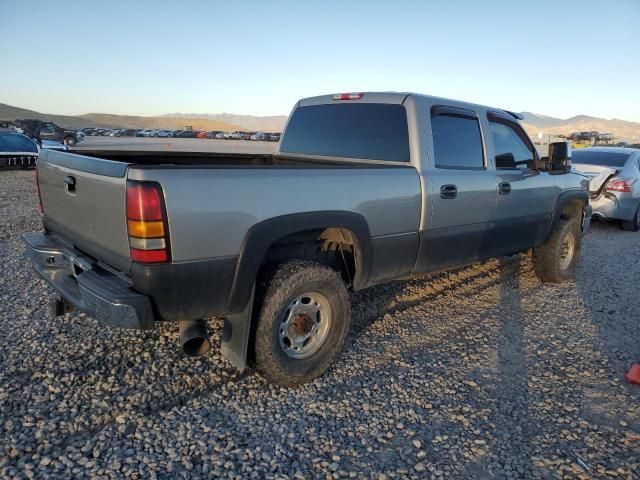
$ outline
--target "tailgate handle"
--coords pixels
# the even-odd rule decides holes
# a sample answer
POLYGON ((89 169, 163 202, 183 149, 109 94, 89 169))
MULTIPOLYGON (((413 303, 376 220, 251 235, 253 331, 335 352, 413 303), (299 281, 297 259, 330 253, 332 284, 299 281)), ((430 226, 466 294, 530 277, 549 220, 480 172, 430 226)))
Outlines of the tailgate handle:
POLYGON ((76 182, 76 180, 74 176, 66 176, 64 179, 65 187, 68 193, 69 192, 75 192, 76 182))

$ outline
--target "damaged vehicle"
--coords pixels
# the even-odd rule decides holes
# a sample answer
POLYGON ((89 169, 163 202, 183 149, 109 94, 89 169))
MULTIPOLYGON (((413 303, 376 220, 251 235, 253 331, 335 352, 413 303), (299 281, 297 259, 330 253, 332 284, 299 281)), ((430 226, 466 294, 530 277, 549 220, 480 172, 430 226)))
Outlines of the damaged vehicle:
POLYGON ((614 220, 619 221, 622 229, 628 231, 640 231, 640 149, 616 147, 594 147, 577 150, 573 153, 572 163, 575 169, 589 177, 589 188, 594 217, 603 220, 614 220))

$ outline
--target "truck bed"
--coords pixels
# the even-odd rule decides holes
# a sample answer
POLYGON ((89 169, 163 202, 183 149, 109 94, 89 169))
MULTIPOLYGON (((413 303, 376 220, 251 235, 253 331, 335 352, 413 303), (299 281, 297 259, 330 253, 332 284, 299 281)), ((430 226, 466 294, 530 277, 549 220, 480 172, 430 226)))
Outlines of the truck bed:
POLYGON ((125 196, 128 181, 153 182, 161 186, 166 204, 173 262, 192 262, 201 259, 238 257, 247 232, 261 222, 287 215, 320 211, 347 212, 359 215, 366 220, 371 237, 415 234, 419 223, 421 188, 416 169, 409 165, 374 164, 307 158, 296 158, 266 154, 228 154, 169 152, 91 151, 78 153, 45 151, 38 165, 39 183, 44 213, 44 223, 47 230, 61 236, 89 255, 126 274, 131 267, 127 229, 125 196))

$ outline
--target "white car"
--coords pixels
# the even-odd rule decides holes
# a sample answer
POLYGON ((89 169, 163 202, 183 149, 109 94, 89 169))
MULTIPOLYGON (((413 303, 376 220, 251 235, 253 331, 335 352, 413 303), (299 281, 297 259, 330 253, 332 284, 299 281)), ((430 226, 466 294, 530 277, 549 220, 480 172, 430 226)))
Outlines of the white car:
POLYGON ((263 141, 267 140, 267 134, 266 134, 263 132, 256 132, 255 134, 251 135, 250 140, 257 141, 263 141))
POLYGON ((227 139, 231 139, 238 140, 243 138, 242 133, 242 132, 237 131, 229 133, 230 132, 226 132, 224 138, 227 139))
POLYGON ((158 137, 164 138, 173 137, 173 132, 170 130, 165 129, 156 130, 153 136, 158 137))
POLYGON ((153 133, 156 131, 153 129, 144 129, 139 132, 138 133, 136 136, 149 137, 153 136, 153 133))

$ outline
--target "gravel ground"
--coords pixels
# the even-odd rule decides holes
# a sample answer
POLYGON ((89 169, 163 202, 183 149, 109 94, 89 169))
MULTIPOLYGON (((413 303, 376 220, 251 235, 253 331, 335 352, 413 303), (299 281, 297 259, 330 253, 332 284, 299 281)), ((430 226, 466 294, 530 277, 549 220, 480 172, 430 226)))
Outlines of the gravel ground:
MULTIPOLYGON (((101 328, 97 321, 82 314, 52 319, 48 309, 49 290, 23 259, 19 234, 40 228, 32 172, 0 172, 0 477, 190 478, 203 476, 233 478, 568 478, 640 478, 640 387, 627 384, 622 377, 632 363, 640 362, 640 304, 637 293, 640 276, 640 234, 623 232, 613 225, 595 224, 585 243, 577 280, 565 285, 541 285, 526 257, 512 257, 447 273, 378 287, 353 295, 354 327, 340 361, 327 375, 299 389, 283 389, 270 385, 251 371, 239 375, 217 352, 196 360, 183 357, 178 350, 176 326, 163 325, 150 334, 101 328)), ((210 320, 216 352, 220 321, 210 320)))

